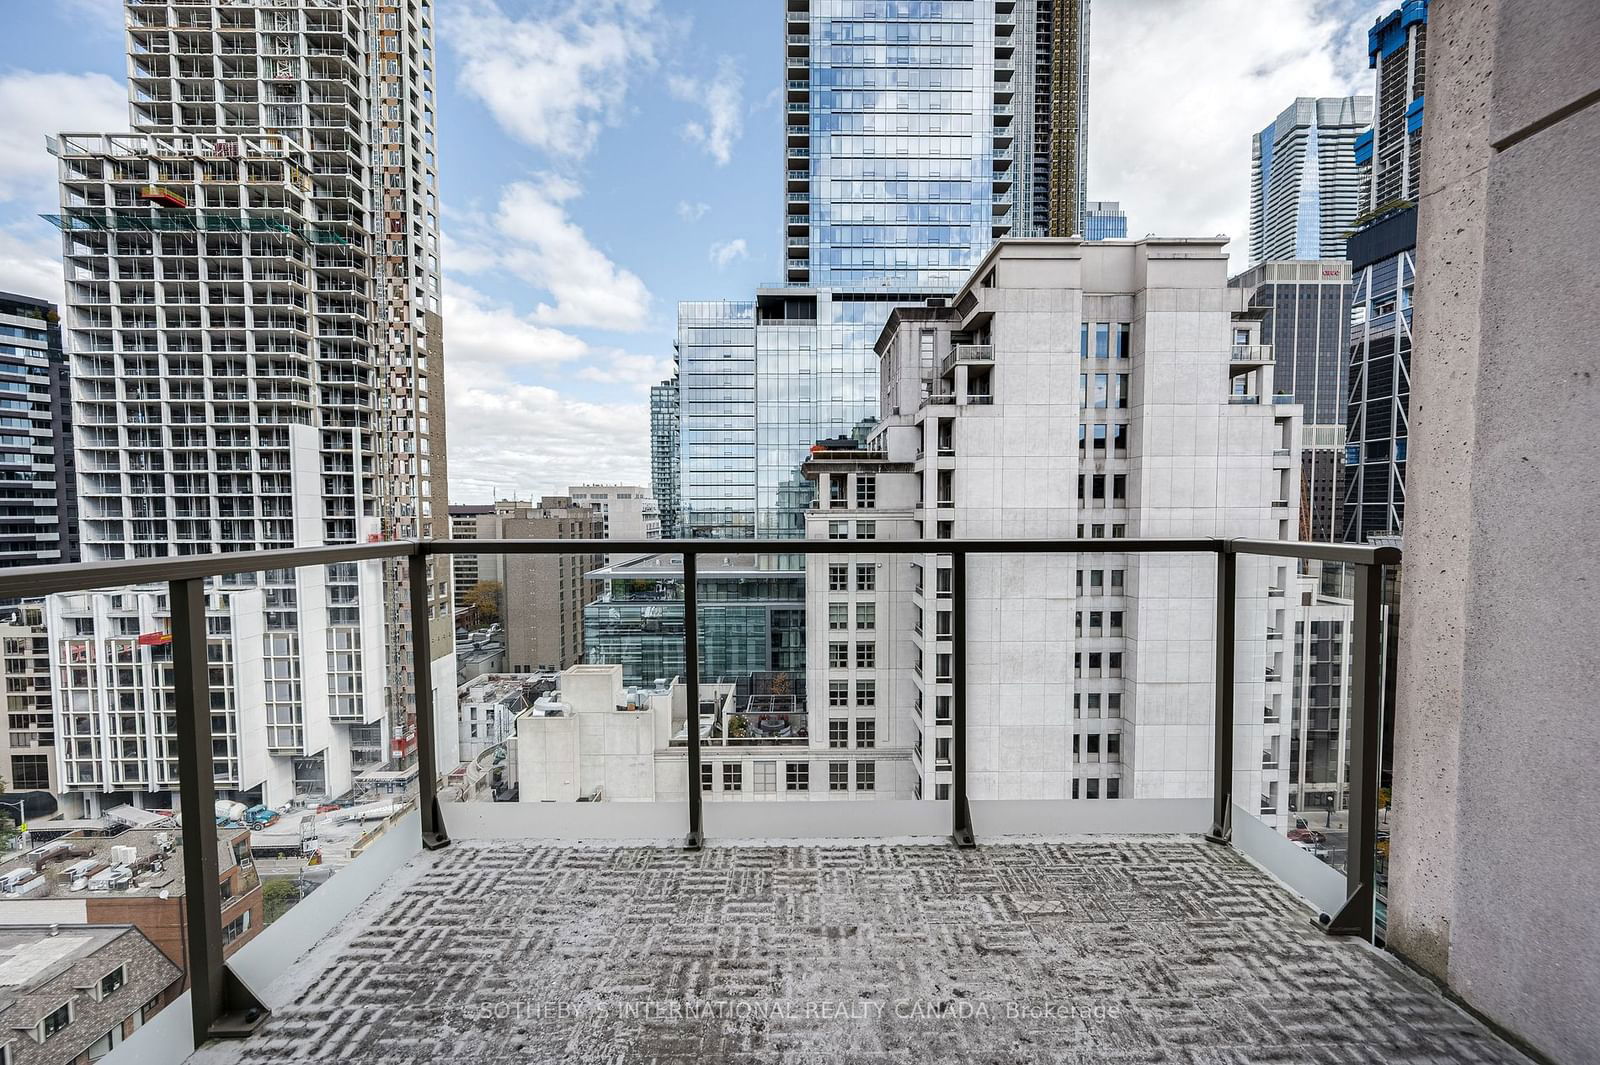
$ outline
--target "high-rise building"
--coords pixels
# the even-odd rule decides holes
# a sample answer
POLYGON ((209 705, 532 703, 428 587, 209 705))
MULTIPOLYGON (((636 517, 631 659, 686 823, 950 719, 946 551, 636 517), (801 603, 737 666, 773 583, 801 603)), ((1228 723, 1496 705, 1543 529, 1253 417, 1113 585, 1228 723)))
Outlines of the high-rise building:
POLYGON ((1341 257, 1348 228, 1362 210, 1366 168, 1357 163, 1354 149, 1360 135, 1372 122, 1372 100, 1368 96, 1335 98, 1299 97, 1252 139, 1249 250, 1252 265, 1266 260, 1311 260, 1341 257))
POLYGON ((1091 240, 1114 239, 1127 239, 1127 217, 1117 201, 1089 201, 1086 207, 1083 232, 1084 239, 1091 240))
POLYGON ((45 791, 55 794, 60 790, 57 762, 48 635, 40 602, 34 601, 0 609, 0 651, 3 655, 3 674, 8 727, 0 742, 0 779, 8 792, 45 791))
POLYGON ((1365 209, 1377 213, 1402 204, 1415 204, 1420 168, 1421 133, 1423 124, 1428 0, 1407 0, 1379 21, 1368 31, 1369 65, 1375 72, 1375 99, 1370 128, 1355 141, 1354 161, 1369 168, 1365 209))
POLYGON ((1346 244, 1352 267, 1352 295, 1342 540, 1353 542, 1401 536, 1404 513, 1412 341, 1411 301, 1416 279, 1416 202, 1423 123, 1423 80, 1428 10, 1427 0, 1407 0, 1369 30, 1369 54, 1377 85, 1373 129, 1356 143, 1356 159, 1370 166, 1369 209, 1346 244))
POLYGON ((812 487, 799 472, 809 447, 818 438, 855 433, 878 418, 874 340, 893 306, 950 295, 995 239, 1009 235, 1075 234, 1085 221, 1088 0, 984 0, 955 4, 860 3, 855 0, 791 0, 785 13, 785 283, 762 288, 753 300, 686 302, 679 306, 680 532, 696 536, 801 536, 812 487))
MULTIPOLYGON (((451 559, 454 593, 454 607, 458 611, 465 607, 467 594, 481 581, 497 581, 501 579, 499 555, 481 556, 473 554, 454 554, 451 559)), ((448 509, 450 524, 450 538, 455 539, 482 539, 479 527, 481 518, 494 514, 494 505, 451 505, 448 509)))
POLYGON ((668 539, 678 537, 679 501, 679 469, 680 412, 677 373, 672 377, 652 387, 650 393, 651 435, 650 439, 651 489, 658 511, 661 536, 668 539))
MULTIPOLYGON (((1070 240, 1007 240, 992 249, 949 305, 897 309, 878 340, 882 418, 861 447, 825 441, 805 469, 819 481, 818 505, 807 517, 808 538, 839 540, 840 556, 808 556, 808 668, 813 746, 869 734, 872 749, 912 747, 918 796, 946 798, 950 783, 953 618, 949 556, 876 558, 871 543, 887 537, 1105 539, 1105 553, 969 557, 966 607, 971 793, 974 797, 1045 798, 1191 797, 1211 794, 1208 737, 1213 659, 1189 650, 1212 640, 1214 564, 1208 557, 1118 554, 1121 537, 1226 536, 1290 539, 1297 528, 1300 407, 1274 394, 1274 364, 1255 320, 1231 314, 1222 238, 1096 244, 1070 240)), ((1291 566, 1279 560, 1240 559, 1238 629, 1240 750, 1261 753, 1240 766, 1236 791, 1267 819, 1281 821, 1289 810, 1281 773, 1282 724, 1262 709, 1283 703, 1290 660, 1281 642, 1291 566)))
MULTIPOLYGON (((141 3, 127 8, 131 133, 64 133, 50 144, 59 161, 67 301, 65 346, 71 359, 83 555, 98 560, 433 535, 432 514, 443 516, 445 485, 433 115, 432 6, 424 0, 365 0, 336 7, 307 0, 262 7, 212 0, 194 4, 141 3)), ((226 694, 246 722, 262 714, 261 730, 228 736, 230 774, 219 774, 218 789, 261 801, 343 793, 362 769, 413 754, 409 595, 402 566, 371 563, 242 575, 212 583, 213 637, 238 686, 226 694)), ((66 788, 89 792, 171 790, 175 768, 151 741, 116 766, 88 752, 121 732, 120 714, 132 707, 147 738, 170 734, 159 688, 124 693, 110 667, 70 671, 74 697, 93 713, 61 715, 66 788)), ((57 659, 150 665, 168 651, 154 638, 167 623, 164 593, 137 591, 60 598, 49 611, 57 659)), ((449 567, 433 559, 430 592, 435 675, 452 677, 449 567)), ((448 715, 453 687, 446 685, 435 707, 448 715)))
POLYGON ((1303 407, 1304 417, 1300 455, 1302 459, 1299 539, 1328 542, 1342 539, 1341 511, 1347 388, 1347 370, 1351 281, 1350 264, 1342 259, 1264 262, 1229 280, 1242 299, 1241 311, 1259 320, 1261 341, 1269 346, 1275 363, 1274 389, 1303 407))
POLYGON ((0 481, 6 489, 0 503, 0 566, 78 562, 78 522, 69 389, 57 308, 52 302, 23 295, 0 292, 0 481))
POLYGON ((641 486, 596 484, 570 486, 567 495, 574 504, 589 507, 597 512, 600 526, 599 536, 604 539, 627 540, 657 539, 661 536, 659 511, 651 493, 641 486))
MULTIPOLYGON (((582 661, 584 646, 584 608, 594 597, 593 581, 587 575, 603 565, 603 556, 591 553, 507 555, 500 559, 500 571, 503 575, 502 613, 510 671, 520 673, 565 669, 582 661)), ((480 520, 481 539, 600 539, 601 523, 599 512, 565 497, 544 497, 537 503, 497 502, 488 527, 480 520)))

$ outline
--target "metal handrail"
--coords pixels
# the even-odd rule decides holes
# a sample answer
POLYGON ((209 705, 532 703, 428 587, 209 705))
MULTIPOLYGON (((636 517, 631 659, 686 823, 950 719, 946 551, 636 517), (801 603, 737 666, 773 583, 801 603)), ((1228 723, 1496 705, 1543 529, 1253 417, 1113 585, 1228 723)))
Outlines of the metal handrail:
MULTIPOLYGON (((688 759, 688 848, 703 847, 697 605, 698 556, 709 553, 820 555, 849 553, 949 555, 951 562, 951 611, 952 841, 961 848, 975 846, 967 789, 966 566, 968 555, 1091 554, 1212 554, 1218 562, 1212 828, 1205 838, 1221 845, 1231 844, 1234 754, 1234 657, 1237 569, 1241 554, 1353 564, 1355 617, 1350 722, 1351 781, 1366 783, 1350 788, 1350 843, 1346 870, 1347 900, 1338 913, 1319 918, 1328 932, 1372 939, 1375 918, 1377 814, 1382 677, 1380 671, 1383 568, 1402 561, 1396 547, 1220 538, 1043 539, 1039 540, 408 540, 8 569, 0 572, 0 598, 23 598, 159 582, 169 583, 178 737, 180 808, 185 825, 205 827, 214 814, 204 580, 236 573, 401 558, 408 561, 411 618, 428 618, 427 560, 432 556, 475 555, 628 554, 681 555, 683 562, 688 759)), ((185 915, 195 1046, 213 1037, 249 1034, 270 1011, 226 965, 221 951, 221 900, 216 892, 196 891, 185 915)), ((450 845, 438 803, 437 746, 432 698, 430 642, 413 623, 412 646, 422 846, 433 850, 450 845)), ((182 835, 184 874, 191 885, 217 882, 218 851, 204 831, 188 831, 182 835)))

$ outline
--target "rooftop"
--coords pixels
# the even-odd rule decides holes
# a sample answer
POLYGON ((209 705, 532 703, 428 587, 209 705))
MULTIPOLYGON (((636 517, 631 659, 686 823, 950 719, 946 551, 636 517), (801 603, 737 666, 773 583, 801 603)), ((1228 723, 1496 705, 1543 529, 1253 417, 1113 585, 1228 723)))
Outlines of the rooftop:
MULTIPOLYGON (((6 903, 55 898, 106 898, 111 892, 118 896, 153 897, 181 896, 185 890, 179 831, 172 829, 130 829, 111 836, 73 833, 26 851, 7 852, 0 860, 0 917, 4 917, 6 903)), ((225 873, 237 864, 233 843, 249 847, 249 830, 240 829, 217 842, 220 873, 225 873)))
POLYGON ((1358 939, 1331 938, 1312 925, 1311 911, 1237 851, 1176 835, 996 843, 965 851, 937 842, 720 845, 696 852, 651 845, 558 845, 526 841, 459 841, 446 850, 417 856, 265 993, 275 1012, 246 1042, 215 1042, 190 1060, 208 1063, 344 1062, 401 1065, 449 1060, 472 1065, 506 1062, 1075 1062, 1521 1062, 1525 1060, 1392 958, 1358 939))
POLYGON ((76 962, 92 955, 132 930, 130 926, 120 925, 75 926, 66 931, 53 931, 50 925, 0 925, 0 1009, 10 1008, 20 996, 39 986, 76 962))

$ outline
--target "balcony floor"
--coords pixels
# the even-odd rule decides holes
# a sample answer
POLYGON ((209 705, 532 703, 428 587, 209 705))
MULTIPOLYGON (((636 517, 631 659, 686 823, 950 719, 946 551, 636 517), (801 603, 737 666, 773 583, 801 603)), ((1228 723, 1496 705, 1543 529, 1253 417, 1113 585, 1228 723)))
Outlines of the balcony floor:
POLYGON ((213 1044, 191 1061, 267 1065, 339 1061, 380 1065, 563 1062, 627 1063, 1100 1062, 1147 1065, 1526 1062, 1419 977, 1362 943, 1327 937, 1312 926, 1309 911, 1238 853, 1186 836, 998 844, 967 852, 936 844, 726 845, 691 854, 668 848, 473 841, 419 857, 268 991, 280 1006, 260 1033, 244 1042, 213 1044))

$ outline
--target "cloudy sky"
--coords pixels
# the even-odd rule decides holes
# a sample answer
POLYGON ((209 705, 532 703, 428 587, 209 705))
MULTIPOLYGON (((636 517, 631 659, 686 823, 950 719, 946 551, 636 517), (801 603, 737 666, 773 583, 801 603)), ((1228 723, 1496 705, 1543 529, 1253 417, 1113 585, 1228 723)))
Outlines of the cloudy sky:
MULTIPOLYGON (((455 502, 487 502, 496 494, 537 495, 583 481, 648 482, 647 387, 670 373, 675 306, 682 299, 736 298, 781 275, 780 0, 440 0, 439 111, 451 496, 455 502)), ((1096 0, 1091 35, 1089 196, 1122 201, 1133 235, 1229 234, 1242 267, 1250 138, 1295 97, 1369 91, 1364 31, 1394 0, 1096 0)), ((55 209, 54 163, 42 146, 46 133, 126 129, 121 0, 53 0, 11 6, 0 84, 0 288, 60 299, 59 235, 38 215, 55 209)))

